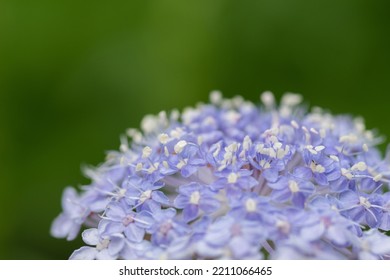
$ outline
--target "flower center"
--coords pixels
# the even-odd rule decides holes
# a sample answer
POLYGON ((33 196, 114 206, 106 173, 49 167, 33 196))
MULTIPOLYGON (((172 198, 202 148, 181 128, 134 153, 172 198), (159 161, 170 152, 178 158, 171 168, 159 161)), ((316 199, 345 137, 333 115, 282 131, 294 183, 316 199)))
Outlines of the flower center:
POLYGON ((360 205, 366 207, 364 208, 369 208, 371 207, 371 203, 369 202, 367 198, 361 196, 360 195, 359 200, 360 205))
POLYGON ((199 191, 195 191, 194 193, 193 191, 190 197, 190 203, 193 204, 197 205, 199 204, 200 196, 201 198, 199 191))
POLYGON ((148 190, 144 192, 143 192, 140 197, 140 199, 139 199, 141 203, 142 203, 151 198, 152 190, 148 190))
POLYGON ((228 183, 232 184, 236 183, 238 178, 238 174, 233 172, 229 174, 227 180, 228 178, 228 183))
POLYGON ((255 212, 257 207, 256 201, 255 200, 250 198, 251 199, 247 199, 245 205, 247 212, 255 212))
POLYGON ((310 165, 311 170, 314 172, 320 173, 324 173, 325 172, 325 168, 320 164, 316 164, 316 163, 312 161, 310 165))
POLYGON ((291 228, 290 224, 287 221, 279 220, 276 222, 276 226, 282 233, 287 234, 290 232, 290 228, 291 228))
POLYGON ((300 189, 297 182, 293 180, 291 180, 288 182, 288 186, 290 190, 292 193, 296 193, 300 191, 300 189))
POLYGON ((172 225, 170 221, 163 223, 160 228, 159 230, 162 235, 167 235, 170 230, 172 229, 172 225))

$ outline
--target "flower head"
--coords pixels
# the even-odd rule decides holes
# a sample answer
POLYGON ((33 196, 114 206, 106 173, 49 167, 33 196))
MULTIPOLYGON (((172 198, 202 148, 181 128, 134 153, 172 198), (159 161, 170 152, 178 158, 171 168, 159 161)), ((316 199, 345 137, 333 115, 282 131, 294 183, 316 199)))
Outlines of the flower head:
POLYGON ((83 225, 88 228, 81 234, 86 245, 71 254, 71 259, 254 259, 271 258, 294 259, 388 259, 390 255, 390 238, 386 234, 390 229, 390 197, 388 191, 390 176, 390 156, 382 157, 376 146, 380 139, 364 126, 362 119, 344 115, 336 116, 317 108, 307 113, 300 95, 289 93, 284 95, 278 105, 270 91, 261 95, 262 105, 257 106, 239 97, 225 100, 219 92, 213 92, 210 96, 211 103, 185 109, 181 114, 177 111, 146 116, 141 123, 141 130, 129 129, 126 137, 122 137, 119 151, 110 152, 105 163, 94 169, 87 169, 86 174, 92 181, 79 192, 70 187, 64 191, 62 203, 63 211, 52 224, 52 236, 73 240, 83 225))

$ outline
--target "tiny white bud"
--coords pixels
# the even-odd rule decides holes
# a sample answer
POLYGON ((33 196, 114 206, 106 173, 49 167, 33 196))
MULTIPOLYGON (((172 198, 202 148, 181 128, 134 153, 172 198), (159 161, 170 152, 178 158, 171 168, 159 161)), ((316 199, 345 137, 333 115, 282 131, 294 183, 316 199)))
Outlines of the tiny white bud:
POLYGON ((119 148, 121 152, 125 152, 129 150, 129 148, 127 144, 123 143, 119 146, 121 147, 119 148))
POLYGON ((282 98, 281 102, 282 106, 286 106, 291 107, 295 106, 302 102, 302 96, 298 94, 292 93, 287 93, 283 95, 282 98))
POLYGON ((180 116, 180 112, 176 109, 172 110, 172 111, 170 115, 171 120, 176 121, 178 120, 180 116))
POLYGON ((158 119, 156 116, 152 115, 147 115, 142 119, 141 123, 141 127, 143 131, 147 134, 155 131, 156 130, 157 130, 159 124, 158 123, 158 119))
POLYGON ((269 91, 266 91, 262 93, 260 97, 261 101, 265 106, 267 108, 272 108, 275 104, 275 99, 273 93, 269 91))
POLYGON ((362 146, 362 148, 364 152, 368 152, 369 149, 367 144, 365 142, 362 146))
POLYGON ((215 105, 219 105, 221 103, 222 99, 222 93, 220 91, 216 90, 215 90, 210 93, 210 102, 215 105))

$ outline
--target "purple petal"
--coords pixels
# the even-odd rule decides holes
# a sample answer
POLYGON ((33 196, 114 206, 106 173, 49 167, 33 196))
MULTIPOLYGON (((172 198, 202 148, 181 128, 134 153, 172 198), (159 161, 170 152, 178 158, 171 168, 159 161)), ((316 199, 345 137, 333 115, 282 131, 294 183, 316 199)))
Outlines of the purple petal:
POLYGON ((121 221, 126 215, 126 213, 122 206, 119 205, 115 203, 111 203, 107 208, 108 208, 106 212, 107 217, 109 217, 117 221, 121 221))
POLYGON ((313 174, 312 173, 311 169, 307 167, 298 167, 294 169, 293 174, 296 177, 300 178, 304 180, 309 180, 311 179, 313 174))
POLYGON ((54 237, 58 238, 62 238, 67 237, 67 241, 73 240, 76 238, 81 226, 81 224, 76 223, 76 222, 63 213, 62 213, 55 219, 51 227, 51 233, 54 237))
POLYGON ((233 252, 234 258, 239 259, 241 259, 245 258, 248 254, 250 252, 251 248, 250 244, 246 240, 241 237, 234 237, 229 244, 229 246, 232 252, 233 252))
POLYGON ((186 207, 189 203, 189 197, 184 195, 179 194, 174 201, 174 206, 177 208, 182 209, 186 207))
POLYGON ((198 170, 198 167, 196 166, 187 164, 187 165, 184 166, 181 170, 181 174, 184 178, 188 178, 190 176, 198 170))
POLYGON ((100 251, 97 251, 96 257, 95 255, 96 260, 112 260, 116 259, 116 256, 114 256, 110 255, 108 250, 106 249, 104 249, 100 251))
POLYGON ((272 182, 272 183, 277 181, 279 175, 279 171, 277 169, 273 168, 269 168, 264 170, 263 170, 262 174, 267 181, 272 182))
POLYGON ((135 223, 138 227, 146 229, 151 227, 155 220, 154 219, 151 213, 147 211, 142 211, 137 214, 135 223))
POLYGON ((371 249, 373 253, 380 255, 390 254, 390 238, 384 235, 383 237, 377 239, 373 242, 371 242, 371 249))
POLYGON ((327 179, 330 181, 334 181, 340 178, 341 174, 340 170, 338 169, 336 169, 331 172, 327 174, 327 179))
POLYGON ((188 222, 191 221, 196 218, 199 212, 199 208, 198 205, 190 204, 188 206, 183 209, 183 215, 184 221, 188 222))
POLYGON ((124 232, 127 238, 131 241, 138 242, 142 241, 144 237, 145 231, 144 229, 138 227, 136 224, 132 223, 125 228, 124 232))
POLYGON ((92 245, 93 246, 98 244, 99 242, 99 237, 98 230, 95 228, 90 228, 92 229, 87 229, 83 231, 82 236, 83 241, 88 245, 92 245))
POLYGON ((380 226, 378 227, 381 229, 386 231, 390 230, 390 215, 387 211, 382 217, 380 226))
POLYGON ((114 256, 118 255, 123 248, 125 243, 125 241, 123 237, 119 236, 112 236, 109 244, 108 249, 110 255, 114 256))
POLYGON ((207 213, 210 213, 215 211, 220 208, 221 205, 219 201, 213 198, 202 198, 199 205, 201 210, 202 210, 207 213))
POLYGON ((278 202, 284 202, 290 199, 291 197, 291 192, 287 189, 283 189, 281 190, 273 190, 271 194, 272 199, 273 199, 278 202))
POLYGON ((331 226, 327 229, 326 236, 334 243, 339 246, 347 246, 349 242, 349 239, 345 232, 345 229, 340 227, 340 225, 334 225, 336 226, 331 226))
POLYGON ((293 193, 292 202, 294 206, 296 206, 300 208, 304 208, 304 206, 306 199, 305 195, 301 193, 295 193, 294 195, 293 193))
POLYGON ((357 205, 359 201, 358 195, 355 192, 348 190, 340 194, 339 198, 343 205, 347 208, 354 205, 357 205))
POLYGON ((152 193, 152 199, 157 202, 165 205, 169 205, 170 203, 168 197, 161 191, 155 191, 153 192, 152 193))
POLYGON ((96 248, 85 246, 84 246, 79 249, 74 251, 70 257, 69 259, 72 260, 94 260, 96 257, 97 252, 96 248))
POLYGON ((322 186, 326 186, 330 184, 329 183, 327 177, 324 173, 316 173, 315 171, 314 176, 314 177, 318 184, 322 186))
POLYGON ((310 226, 304 227, 301 230, 301 236, 305 239, 303 240, 313 241, 318 240, 323 234, 325 230, 324 224, 321 221, 310 226))
POLYGON ((125 226, 121 223, 123 222, 112 222, 108 221, 107 224, 106 223, 104 229, 102 232, 103 235, 109 235, 117 233, 122 233, 125 228, 125 226))

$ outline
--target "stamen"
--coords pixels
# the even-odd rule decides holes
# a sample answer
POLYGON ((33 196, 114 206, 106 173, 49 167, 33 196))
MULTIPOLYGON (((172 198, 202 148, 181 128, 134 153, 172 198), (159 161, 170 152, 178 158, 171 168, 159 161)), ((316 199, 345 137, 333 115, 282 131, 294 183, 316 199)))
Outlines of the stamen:
POLYGON ((142 158, 147 158, 151 155, 152 151, 152 149, 148 146, 147 146, 143 148, 142 154, 142 158))
POLYGON ((174 147, 174 150, 176 154, 180 154, 183 150, 187 144, 187 141, 183 140, 179 141, 174 147))

